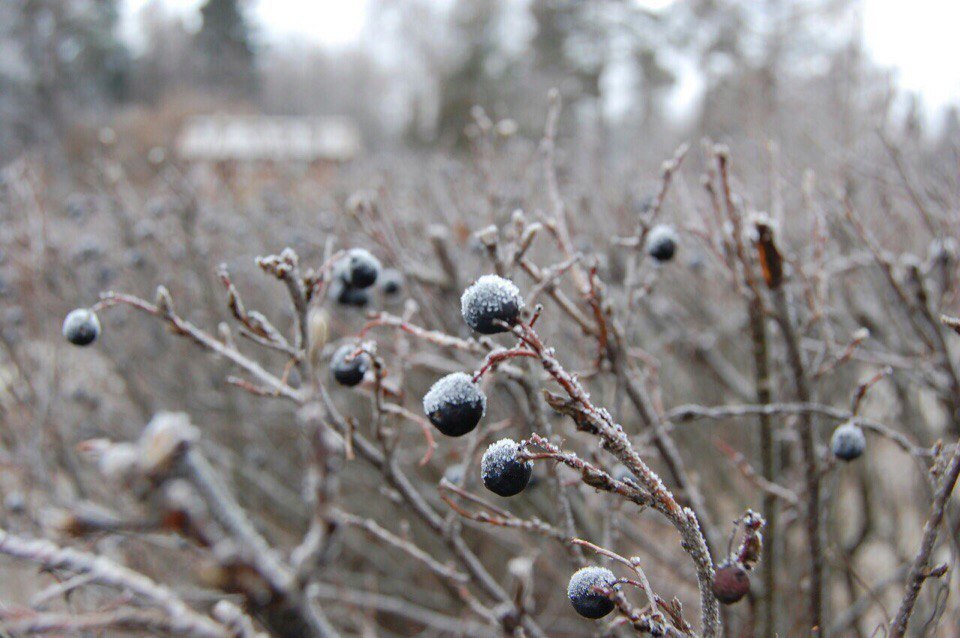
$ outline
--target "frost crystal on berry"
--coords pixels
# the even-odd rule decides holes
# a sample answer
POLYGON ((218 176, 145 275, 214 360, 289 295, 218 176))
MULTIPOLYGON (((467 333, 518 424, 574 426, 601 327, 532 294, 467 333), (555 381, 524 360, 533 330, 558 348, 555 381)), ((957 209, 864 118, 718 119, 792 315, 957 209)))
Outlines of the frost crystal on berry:
POLYGON ((378 259, 365 249, 359 248, 353 248, 348 251, 340 271, 340 275, 345 283, 355 288, 363 289, 373 285, 379 276, 381 265, 378 259))
POLYGON ((433 385, 423 398, 424 411, 436 427, 444 434, 451 436, 461 436, 473 430, 485 413, 486 405, 486 397, 469 374, 458 372, 443 377, 433 385))
POLYGON ((861 456, 865 450, 866 444, 865 436, 861 428, 853 422, 847 422, 837 427, 834 432, 831 439, 831 446, 833 454, 838 458, 845 461, 851 461, 861 456))
POLYGON ((514 496, 522 491, 528 485, 532 472, 533 464, 529 461, 521 462, 517 457, 520 450, 520 445, 512 439, 504 438, 490 445, 485 452, 481 460, 481 477, 485 486, 493 492, 504 497, 514 496))
POLYGON ((598 619, 610 613, 614 607, 614 602, 605 595, 595 590, 599 588, 609 588, 615 586, 616 578, 612 571, 606 568, 597 566, 588 566, 580 569, 571 576, 568 586, 567 594, 577 613, 587 618, 598 619))
POLYGON ((662 262, 671 260, 675 254, 679 240, 677 233, 671 226, 664 224, 660 224, 651 229, 646 238, 646 249, 648 254, 656 260, 662 262))
POLYGON ((512 324, 518 320, 520 312, 524 306, 524 301, 517 286, 511 281, 496 275, 486 275, 481 277, 463 293, 461 300, 461 312, 466 323, 474 330, 482 334, 495 334, 508 331, 500 322, 512 324))
POLYGON ((96 313, 88 309, 80 308, 72 311, 65 317, 62 327, 62 334, 69 341, 75 345, 80 346, 86 346, 94 342, 99 336, 101 328, 99 320, 96 313))

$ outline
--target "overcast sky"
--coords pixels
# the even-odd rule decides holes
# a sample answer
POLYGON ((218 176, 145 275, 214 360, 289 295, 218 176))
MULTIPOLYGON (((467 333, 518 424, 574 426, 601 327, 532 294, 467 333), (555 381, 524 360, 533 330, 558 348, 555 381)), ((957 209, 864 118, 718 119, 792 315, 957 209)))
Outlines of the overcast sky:
MULTIPOLYGON (((902 88, 921 93, 927 108, 936 109, 943 105, 960 103, 960 38, 955 34, 960 20, 960 0, 863 0, 866 46, 879 64, 896 69, 902 88)), ((253 5, 253 17, 260 26, 268 40, 281 40, 287 37, 296 36, 333 46, 353 43, 360 34, 365 22, 369 0, 257 0, 253 5)), ((124 30, 132 40, 136 39, 137 12, 150 0, 124 0, 124 30)), ((172 9, 194 17, 202 0, 163 0, 172 9)), ((674 0, 638 0, 654 7, 668 4, 674 0)))

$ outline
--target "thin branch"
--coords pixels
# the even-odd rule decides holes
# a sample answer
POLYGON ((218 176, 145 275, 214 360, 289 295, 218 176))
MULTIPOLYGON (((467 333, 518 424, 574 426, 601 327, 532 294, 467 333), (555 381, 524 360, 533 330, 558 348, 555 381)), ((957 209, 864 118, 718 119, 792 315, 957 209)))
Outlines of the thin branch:
POLYGON ((173 591, 141 574, 118 564, 107 558, 67 548, 62 548, 48 541, 25 539, 0 528, 0 554, 31 561, 49 569, 61 569, 77 574, 89 574, 99 584, 125 589, 163 610, 169 619, 171 630, 177 634, 197 638, 223 638, 229 635, 226 628, 187 606, 173 591))
POLYGON ((902 638, 905 634, 919 594, 926 579, 935 574, 929 568, 930 560, 950 497, 960 474, 960 444, 955 449, 940 479, 939 485, 935 493, 929 516, 925 524, 920 547, 911 567, 907 580, 906 592, 890 628, 889 638, 902 638))

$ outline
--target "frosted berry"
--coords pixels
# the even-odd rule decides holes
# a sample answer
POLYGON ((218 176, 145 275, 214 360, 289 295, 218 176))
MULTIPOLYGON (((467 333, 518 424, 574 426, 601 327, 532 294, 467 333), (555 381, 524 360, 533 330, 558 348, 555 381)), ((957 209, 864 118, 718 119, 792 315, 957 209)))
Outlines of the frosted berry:
POLYGON ((470 375, 457 371, 438 380, 423 397, 423 410, 436 428, 445 435, 455 437, 461 436, 473 430, 485 413, 486 397, 470 375))
POLYGON ((580 569, 571 576, 568 586, 567 594, 576 612, 582 616, 591 619, 599 619, 609 614, 615 607, 614 602, 607 596, 597 590, 597 588, 611 588, 615 586, 617 580, 613 572, 606 568, 597 566, 588 566, 580 569))
POLYGON ((330 285, 329 292, 330 297, 336 301, 340 305, 359 308, 365 307, 369 302, 369 294, 367 290, 362 289, 351 286, 341 279, 337 278, 332 281, 330 285))
POLYGON ((676 232, 672 226, 662 224, 656 226, 650 230, 646 238, 646 252, 654 259, 660 262, 666 262, 671 260, 674 256, 677 250, 679 238, 676 232))
POLYGON ((465 466, 462 462, 448 466, 444 472, 443 476, 446 480, 455 485, 461 485, 463 481, 465 473, 465 466))
POLYGON ((101 330, 99 319, 95 313, 88 309, 82 308, 71 311, 64 320, 62 327, 62 335, 71 343, 78 346, 86 346, 91 344, 99 337, 101 330))
POLYGON ((834 455, 839 459, 846 461, 851 461, 861 456, 865 450, 866 444, 866 439, 863 431, 859 426, 852 422, 847 422, 842 424, 835 429, 831 439, 831 448, 834 455))
POLYGON ((712 588, 713 593, 721 603, 728 605, 738 602, 750 591, 750 580, 747 571, 741 566, 735 563, 727 563, 719 567, 715 573, 712 588))
POLYGON ((390 297, 398 295, 403 290, 403 275, 396 269, 390 268, 384 270, 380 278, 380 285, 381 289, 385 295, 390 297))
POLYGON ((486 275, 481 277, 463 293, 461 300, 461 312, 466 323, 474 330, 482 334, 494 334, 504 332, 509 329, 499 323, 513 324, 517 322, 521 311, 524 306, 524 301, 517 286, 511 281, 495 275, 486 275))
POLYGON ((521 493, 529 482, 532 474, 533 464, 529 461, 520 461, 517 456, 521 448, 517 442, 505 437, 490 445, 485 452, 481 460, 481 477, 484 484, 491 492, 503 497, 509 497, 521 493))
POLYGON ((342 272, 342 277, 345 283, 354 288, 363 289, 370 287, 376 282, 381 269, 381 265, 378 259, 365 249, 355 248, 348 251, 344 261, 344 268, 342 272))
POLYGON ((350 387, 355 386, 361 383, 369 366, 369 355, 362 353, 348 361, 348 358, 358 349, 355 345, 347 344, 336 350, 331 360, 330 366, 335 380, 342 385, 350 387))

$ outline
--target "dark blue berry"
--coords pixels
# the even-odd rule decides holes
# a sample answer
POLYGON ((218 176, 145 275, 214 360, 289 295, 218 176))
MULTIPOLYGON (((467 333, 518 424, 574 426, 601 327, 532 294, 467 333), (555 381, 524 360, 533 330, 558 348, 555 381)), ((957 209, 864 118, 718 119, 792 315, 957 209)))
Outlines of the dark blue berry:
POLYGON ((656 226, 650 230, 646 238, 646 251, 651 257, 660 262, 670 261, 676 254, 679 238, 675 230, 669 225, 662 224, 656 226))
POLYGON ((363 289, 370 287, 376 282, 380 272, 381 264, 369 251, 359 248, 355 248, 348 251, 345 260, 342 276, 345 283, 354 288, 363 289))
POLYGON ((101 329, 99 320, 96 314, 88 309, 75 309, 68 314, 63 322, 62 331, 64 337, 71 343, 78 346, 86 346, 94 342, 99 336, 101 329))
POLYGON ((485 486, 491 491, 500 496, 507 497, 513 496, 522 492, 529 482, 532 474, 533 464, 529 461, 520 461, 517 456, 521 449, 517 442, 508 438, 504 438, 490 445, 485 452, 481 460, 481 477, 485 486))
POLYGON ((568 586, 567 594, 576 612, 582 616, 591 619, 599 619, 613 611, 615 604, 608 596, 598 591, 597 588, 613 588, 616 584, 616 577, 609 569, 597 566, 588 566, 580 569, 571 576, 568 586))
POLYGON ((524 306, 524 301, 517 286, 511 281, 495 275, 486 275, 481 277, 463 293, 461 300, 461 309, 463 318, 472 329, 482 334, 494 334, 504 332, 509 329, 502 324, 515 324, 519 319, 520 312, 524 306))
POLYGON ((369 302, 370 298, 367 290, 356 288, 348 284, 339 278, 335 278, 330 284, 329 295, 340 305, 359 308, 365 307, 369 302))
POLYGON ((383 271, 380 280, 381 289, 386 296, 394 296, 400 293, 403 288, 403 276, 398 270, 390 268, 383 271))
POLYGON ((485 413, 486 397, 469 374, 458 372, 443 377, 434 384, 423 398, 423 410, 435 427, 442 433, 448 436, 457 437, 466 434, 475 428, 485 413))
POLYGON ((332 357, 330 365, 334 378, 339 384, 350 387, 355 386, 361 383, 369 366, 369 357, 364 352, 349 360, 348 359, 357 349, 356 345, 348 344, 339 348, 332 357))
POLYGON ((851 461, 861 456, 865 450, 866 444, 866 439, 863 430, 853 422, 846 422, 837 427, 834 432, 831 439, 831 448, 834 455, 839 459, 846 461, 851 461))

